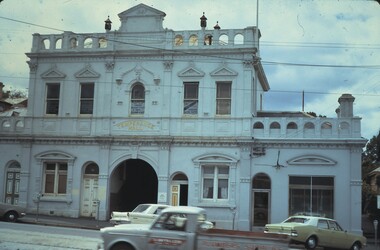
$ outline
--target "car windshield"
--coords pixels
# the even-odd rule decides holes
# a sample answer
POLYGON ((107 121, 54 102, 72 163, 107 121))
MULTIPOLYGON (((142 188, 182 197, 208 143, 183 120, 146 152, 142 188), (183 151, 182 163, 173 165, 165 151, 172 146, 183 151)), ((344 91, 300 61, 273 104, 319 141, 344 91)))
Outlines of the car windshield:
POLYGON ((143 212, 149 208, 149 205, 141 204, 137 206, 132 212, 141 212, 139 213, 143 212))
POLYGON ((307 222, 308 221, 310 220, 308 218, 300 217, 291 217, 289 218, 283 222, 286 223, 301 223, 303 224, 307 222))

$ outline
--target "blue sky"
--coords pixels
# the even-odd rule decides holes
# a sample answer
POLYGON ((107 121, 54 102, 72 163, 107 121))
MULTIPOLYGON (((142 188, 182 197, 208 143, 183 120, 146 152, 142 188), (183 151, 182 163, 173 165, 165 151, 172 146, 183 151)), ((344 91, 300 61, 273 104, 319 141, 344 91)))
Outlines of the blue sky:
MULTIPOLYGON (((289 111, 302 111, 302 90, 305 94, 305 103, 304 110, 331 117, 336 117, 335 110, 338 106, 338 97, 344 93, 350 93, 355 97, 354 114, 362 118, 362 136, 368 139, 377 134, 380 128, 380 32, 378 27, 380 23, 380 4, 370 0, 259 0, 258 24, 262 34, 260 48, 260 55, 271 89, 264 97, 264 110, 289 111)), ((223 29, 243 28, 256 25, 257 1, 253 0, 230 1, 226 0, 164 0, 107 0, 4 0, 0 5, 0 80, 9 88, 27 88, 29 71, 25 53, 30 52, 33 33, 50 34, 63 33, 56 30, 31 25, 27 23, 80 33, 100 32, 104 31, 104 21, 109 16, 113 23, 112 29, 118 29, 120 25, 117 14, 140 3, 149 5, 166 13, 163 27, 175 30, 199 29, 199 19, 205 11, 210 30, 218 22, 223 29), (16 22, 9 19, 26 22, 16 22)))

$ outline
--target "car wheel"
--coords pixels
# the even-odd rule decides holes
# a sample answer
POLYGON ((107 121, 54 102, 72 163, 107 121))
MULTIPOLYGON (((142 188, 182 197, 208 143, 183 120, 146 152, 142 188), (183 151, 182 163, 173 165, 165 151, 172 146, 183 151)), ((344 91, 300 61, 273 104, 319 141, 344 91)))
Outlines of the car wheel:
POLYGON ((17 212, 14 211, 11 211, 7 212, 4 216, 4 220, 8 222, 14 222, 18 219, 18 215, 17 212))
POLYGON ((351 248, 351 250, 360 250, 361 248, 361 244, 359 242, 355 242, 351 248))
POLYGON ((315 236, 311 236, 306 240, 305 247, 308 249, 315 249, 317 245, 317 238, 315 236))
POLYGON ((118 243, 111 247, 111 250, 135 250, 134 247, 133 248, 130 244, 122 242, 121 242, 119 243, 118 243))

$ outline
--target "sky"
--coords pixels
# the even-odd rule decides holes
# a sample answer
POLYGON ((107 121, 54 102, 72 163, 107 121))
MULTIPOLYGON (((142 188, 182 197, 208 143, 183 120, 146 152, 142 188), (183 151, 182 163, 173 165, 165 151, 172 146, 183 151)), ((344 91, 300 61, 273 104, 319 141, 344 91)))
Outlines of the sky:
POLYGON ((193 30, 200 29, 200 18, 204 11, 210 30, 218 22, 222 29, 237 29, 258 25, 262 36, 260 40, 260 56, 270 87, 264 98, 263 109, 273 111, 301 111, 310 112, 329 117, 336 117, 335 109, 339 106, 338 99, 343 93, 350 93, 355 97, 354 108, 354 115, 362 118, 361 126, 363 138, 370 139, 378 134, 380 127, 380 3, 370 0, 194 0, 29 0, 3 0, 0 5, 0 82, 4 83, 6 89, 27 89, 29 72, 26 54, 31 51, 33 33, 48 34, 61 34, 63 30, 81 33, 104 32, 104 21, 109 17, 112 22, 112 30, 117 30, 120 26, 118 14, 136 5, 143 3, 166 13, 164 28, 176 30, 193 30))

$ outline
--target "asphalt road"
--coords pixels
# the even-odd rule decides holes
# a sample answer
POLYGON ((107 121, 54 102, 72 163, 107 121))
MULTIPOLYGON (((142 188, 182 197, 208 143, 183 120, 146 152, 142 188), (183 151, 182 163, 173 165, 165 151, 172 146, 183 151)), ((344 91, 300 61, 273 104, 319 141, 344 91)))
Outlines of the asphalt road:
POLYGON ((97 249, 98 243, 101 243, 100 231, 60 227, 47 226, 13 223, 0 222, 0 250, 33 250, 37 249, 42 250, 65 250, 70 249, 93 250, 97 249))

